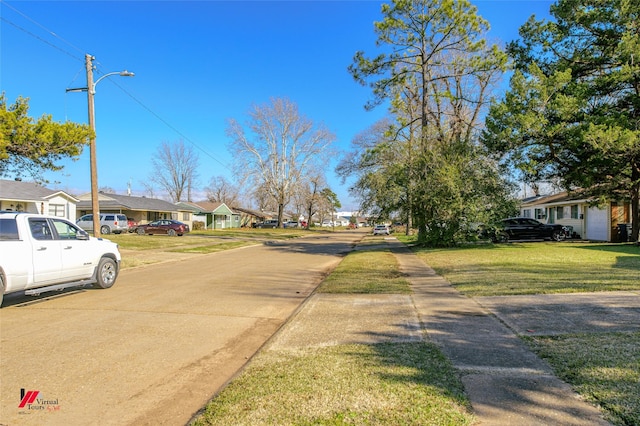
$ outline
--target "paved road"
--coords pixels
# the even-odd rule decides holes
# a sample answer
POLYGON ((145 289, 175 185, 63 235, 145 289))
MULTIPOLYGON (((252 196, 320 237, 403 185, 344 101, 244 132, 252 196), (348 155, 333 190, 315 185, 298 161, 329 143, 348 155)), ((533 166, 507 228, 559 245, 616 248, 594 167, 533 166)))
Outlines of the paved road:
POLYGON ((108 290, 81 290, 51 297, 32 299, 5 298, 6 306, 0 309, 0 425, 62 425, 185 424, 255 353, 281 326, 313 291, 328 271, 338 264, 342 254, 351 250, 363 233, 347 232, 334 235, 272 243, 123 271, 114 287, 108 290), (39 391, 38 397, 30 407, 19 408, 22 391, 39 391))

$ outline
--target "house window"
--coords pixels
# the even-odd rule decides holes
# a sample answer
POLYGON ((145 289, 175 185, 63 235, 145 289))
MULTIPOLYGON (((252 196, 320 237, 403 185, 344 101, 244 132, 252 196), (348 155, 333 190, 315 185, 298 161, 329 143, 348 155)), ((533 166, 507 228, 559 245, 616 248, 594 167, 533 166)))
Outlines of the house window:
POLYGON ((559 219, 563 219, 564 217, 564 207, 557 207, 556 212, 556 218, 559 219))
POLYGON ((546 217, 545 213, 545 209, 536 208, 535 211, 535 219, 539 219, 537 220, 543 219, 546 217))
POLYGON ((189 221, 190 217, 189 218, 190 214, 187 212, 183 212, 182 216, 182 220, 185 221, 189 221))
POLYGON ((49 216, 65 217, 65 205, 51 204, 49 204, 49 216))
POLYGON ((571 219, 578 219, 579 217, 579 212, 578 205, 572 205, 571 208, 571 219))
POLYGON ((522 216, 526 218, 531 218, 531 209, 524 209, 522 212, 522 216))

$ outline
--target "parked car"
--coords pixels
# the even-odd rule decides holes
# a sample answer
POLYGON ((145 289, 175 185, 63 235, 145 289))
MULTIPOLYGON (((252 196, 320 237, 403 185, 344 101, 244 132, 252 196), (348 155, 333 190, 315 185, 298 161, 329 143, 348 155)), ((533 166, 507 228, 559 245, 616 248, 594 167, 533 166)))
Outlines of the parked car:
POLYGON ((374 229, 373 230, 373 235, 390 235, 390 230, 388 226, 386 225, 375 225, 374 229))
POLYGON ((138 223, 132 218, 127 218, 128 232, 135 232, 138 226, 138 223))
POLYGON ((492 239, 496 242, 500 241, 505 242, 509 240, 540 239, 548 239, 556 241, 564 241, 569 235, 569 229, 559 224, 545 224, 531 218, 519 217, 505 219, 501 221, 500 228, 492 235, 492 239))
POLYGON ((270 220, 266 220, 262 222, 256 223, 254 227, 257 228, 277 228, 278 226, 278 220, 276 219, 272 219, 270 220))
POLYGON ((296 221, 288 221, 283 224, 284 228, 297 228, 299 225, 300 224, 296 221))
MULTIPOLYGON (((127 218, 124 214, 106 213, 100 213, 100 233, 106 235, 111 233, 118 234, 128 231, 128 222, 127 218)), ((76 223, 80 228, 86 231, 93 231, 93 214, 88 214, 79 218, 76 223)))
POLYGON ((166 219, 162 219, 148 223, 150 224, 138 225, 136 230, 137 234, 142 235, 148 234, 149 235, 162 234, 170 236, 181 236, 189 232, 189 226, 186 224, 176 220, 166 219))

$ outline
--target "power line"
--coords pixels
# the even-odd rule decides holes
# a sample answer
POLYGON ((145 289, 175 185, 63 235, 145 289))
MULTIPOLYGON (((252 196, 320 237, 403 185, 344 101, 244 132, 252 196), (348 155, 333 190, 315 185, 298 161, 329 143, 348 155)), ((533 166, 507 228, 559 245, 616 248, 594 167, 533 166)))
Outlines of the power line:
MULTIPOLYGON (((56 38, 76 50, 80 53, 83 53, 81 48, 74 45, 46 27, 8 3, 4 0, 0 0, 0 2, 30 22, 41 28, 55 38, 56 38)), ((68 52, 52 44, 19 26, 3 18, 2 20, 9 23, 19 29, 24 31, 28 34, 61 51, 73 58, 78 59, 82 61, 81 57, 74 56, 68 52)))
MULTIPOLYGON (((228 170, 231 169, 215 157, 188 137, 182 132, 158 114, 127 90, 112 79, 112 83, 135 102, 170 129, 207 156, 228 170)), ((83 58, 75 55, 26 29, 15 23, 1 16, 0 19, 48 46, 61 52, 68 56, 81 62, 85 62, 83 58)), ((50 35, 71 47, 75 50, 84 55, 84 51, 33 19, 8 3, 4 0, 0 0, 1 3, 17 13, 27 20, 45 31, 50 35)), ((96 71, 106 74, 100 70, 96 67, 96 71)), ((75 82, 78 72, 73 80, 75 82)))
POLYGON ((223 163, 203 148, 197 144, 182 132, 146 105, 123 87, 118 84, 115 80, 111 80, 112 83, 116 85, 119 89, 153 116, 173 131, 207 156, 228 170, 231 171, 231 170, 227 165, 223 163))
POLYGON ((75 56, 71 53, 65 50, 42 38, 22 27, 15 23, 3 17, 0 17, 0 20, 7 23, 11 25, 17 29, 44 43, 53 48, 71 57, 72 58, 82 62, 82 57, 75 56))

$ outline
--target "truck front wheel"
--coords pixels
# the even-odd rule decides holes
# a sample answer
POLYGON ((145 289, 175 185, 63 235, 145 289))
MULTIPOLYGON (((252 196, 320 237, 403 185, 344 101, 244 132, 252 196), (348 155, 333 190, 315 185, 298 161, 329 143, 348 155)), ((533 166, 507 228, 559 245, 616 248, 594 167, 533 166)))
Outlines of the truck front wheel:
POLYGON ((4 279, 0 273, 0 306, 2 305, 4 292, 5 289, 4 284, 4 279))
POLYGON ((99 262, 96 274, 96 286, 100 288, 105 289, 112 287, 115 282, 118 273, 117 268, 116 262, 112 259, 107 257, 103 257, 99 262))

